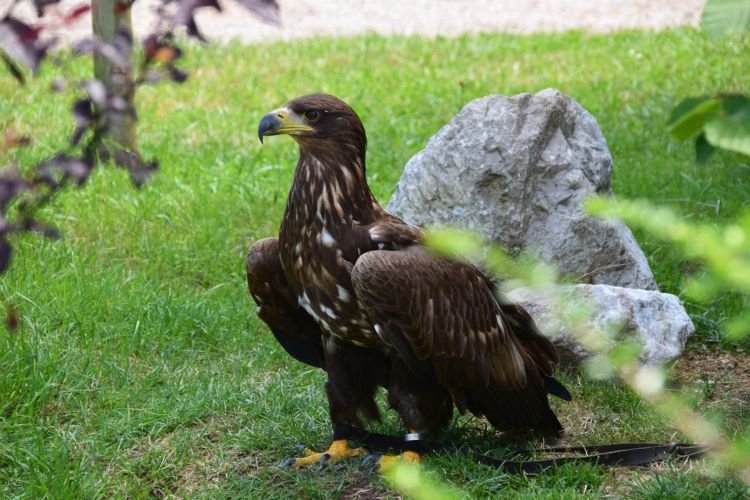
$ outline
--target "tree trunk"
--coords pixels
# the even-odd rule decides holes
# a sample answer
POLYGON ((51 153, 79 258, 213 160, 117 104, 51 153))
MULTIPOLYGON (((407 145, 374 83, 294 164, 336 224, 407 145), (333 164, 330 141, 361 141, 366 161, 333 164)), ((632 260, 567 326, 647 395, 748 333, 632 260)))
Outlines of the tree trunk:
MULTIPOLYGON (((118 32, 126 32, 132 41, 131 8, 117 9, 122 0, 92 0, 92 10, 93 32, 96 37, 106 43, 111 43, 118 32)), ((102 81, 106 86, 109 94, 122 97, 127 103, 129 109, 134 109, 133 60, 132 45, 127 57, 128 61, 127 68, 115 67, 108 59, 96 53, 94 57, 94 72, 95 78, 102 81)), ((108 142, 113 142, 128 151, 137 152, 135 113, 108 113, 108 120, 105 135, 105 148, 108 142)))

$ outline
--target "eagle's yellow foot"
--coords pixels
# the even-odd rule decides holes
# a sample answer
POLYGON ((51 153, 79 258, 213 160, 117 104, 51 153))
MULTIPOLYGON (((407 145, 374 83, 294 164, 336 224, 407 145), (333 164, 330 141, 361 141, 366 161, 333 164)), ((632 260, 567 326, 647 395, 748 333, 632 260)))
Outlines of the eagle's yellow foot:
POLYGON ((313 464, 317 464, 322 467, 325 463, 334 463, 342 459, 355 457, 364 455, 368 452, 363 448, 350 448, 347 440, 343 439, 333 441, 328 450, 321 453, 305 448, 302 449, 302 454, 306 456, 299 458, 291 458, 284 461, 282 465, 297 468, 313 464))
POLYGON ((376 454, 371 454, 365 457, 363 461, 363 465, 370 465, 369 470, 371 472, 384 472, 397 463, 402 463, 419 464, 421 459, 420 455, 418 453, 411 451, 406 451, 399 455, 389 455, 383 456, 376 454))

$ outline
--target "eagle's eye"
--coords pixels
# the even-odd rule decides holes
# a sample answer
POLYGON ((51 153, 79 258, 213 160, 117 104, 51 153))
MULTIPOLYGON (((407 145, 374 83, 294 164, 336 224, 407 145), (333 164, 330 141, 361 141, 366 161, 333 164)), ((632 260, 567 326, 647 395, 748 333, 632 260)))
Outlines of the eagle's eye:
POLYGON ((320 117, 320 113, 317 111, 307 111, 302 114, 302 116, 306 121, 311 122, 316 122, 320 117))

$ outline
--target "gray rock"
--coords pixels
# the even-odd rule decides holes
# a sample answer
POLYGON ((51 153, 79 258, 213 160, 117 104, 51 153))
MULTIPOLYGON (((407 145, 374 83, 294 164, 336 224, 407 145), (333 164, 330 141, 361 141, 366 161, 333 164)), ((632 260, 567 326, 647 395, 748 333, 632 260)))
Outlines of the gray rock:
POLYGON ((580 282, 656 290, 657 286, 644 255, 627 226, 594 220, 583 213, 581 204, 584 199, 595 194, 611 195, 610 183, 613 165, 606 143, 594 118, 573 100, 555 89, 548 89, 535 94, 522 94, 512 97, 494 95, 472 101, 431 139, 426 148, 409 161, 388 207, 389 211, 418 226, 445 225, 473 228, 514 254, 528 249, 580 282))
POLYGON ((575 366, 592 354, 574 336, 575 326, 561 319, 561 302, 587 308, 586 319, 578 330, 583 332, 592 331, 594 327, 636 337, 642 345, 641 359, 648 364, 664 362, 677 358, 683 351, 688 338, 696 329, 678 297, 661 292, 611 286, 579 284, 575 285, 551 286, 540 288, 519 288, 508 292, 507 298, 522 305, 534 319, 540 330, 551 338, 560 351, 564 366, 575 366))

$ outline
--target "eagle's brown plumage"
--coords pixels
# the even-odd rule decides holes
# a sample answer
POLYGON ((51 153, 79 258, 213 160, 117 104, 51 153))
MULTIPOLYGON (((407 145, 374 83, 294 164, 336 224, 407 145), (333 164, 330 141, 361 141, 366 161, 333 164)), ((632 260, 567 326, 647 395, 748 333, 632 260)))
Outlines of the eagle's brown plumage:
POLYGON ((548 404, 546 387, 563 397, 568 394, 551 376, 558 357, 554 347, 537 330, 528 314, 519 306, 497 302, 491 281, 470 264, 440 259, 420 247, 421 231, 384 211, 371 194, 365 178, 366 134, 359 118, 347 104, 330 95, 316 94, 293 99, 283 108, 265 116, 259 130, 260 136, 288 133, 299 143, 300 155, 278 238, 268 238, 253 244, 247 259, 248 283, 260 316, 284 347, 294 358, 326 370, 330 414, 335 429, 362 425, 361 417, 379 418, 374 396, 378 385, 388 389, 390 405, 399 412, 407 429, 439 431, 448 424, 454 407, 482 415, 500 430, 528 427, 557 432, 562 428, 548 404))

